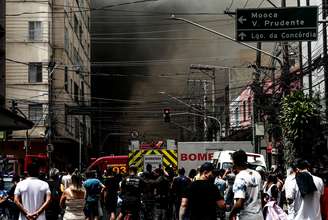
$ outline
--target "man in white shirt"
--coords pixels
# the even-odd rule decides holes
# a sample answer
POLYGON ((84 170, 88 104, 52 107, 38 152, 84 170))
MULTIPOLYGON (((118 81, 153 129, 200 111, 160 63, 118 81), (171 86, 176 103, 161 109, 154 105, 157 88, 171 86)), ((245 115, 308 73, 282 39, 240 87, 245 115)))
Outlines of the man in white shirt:
POLYGON ((239 220, 264 220, 262 212, 260 191, 261 187, 261 176, 257 171, 253 170, 247 168, 247 156, 244 150, 240 150, 232 153, 232 158, 234 165, 235 170, 238 174, 236 176, 233 188, 235 203, 232 209, 230 214, 229 219, 236 219, 237 215, 239 220))
POLYGON ((39 166, 35 163, 33 163, 28 166, 28 171, 29 177, 22 181, 18 183, 15 189, 14 196, 14 200, 20 211, 19 220, 30 220, 34 219, 39 220, 46 220, 45 214, 45 210, 51 199, 51 194, 50 189, 48 183, 37 178, 39 174, 39 166))
POLYGON ((324 187, 323 180, 320 178, 311 174, 308 169, 310 165, 306 160, 297 160, 295 165, 297 169, 295 178, 291 180, 289 184, 285 186, 286 193, 286 197, 288 202, 294 204, 294 220, 321 220, 320 199, 324 192, 324 187))

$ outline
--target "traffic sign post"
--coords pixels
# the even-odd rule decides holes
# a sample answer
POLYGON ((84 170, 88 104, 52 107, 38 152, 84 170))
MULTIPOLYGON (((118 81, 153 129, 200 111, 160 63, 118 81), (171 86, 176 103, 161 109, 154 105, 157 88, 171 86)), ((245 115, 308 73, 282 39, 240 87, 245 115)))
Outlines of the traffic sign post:
POLYGON ((297 7, 275 8, 240 9, 236 9, 236 39, 239 41, 249 42, 270 41, 315 41, 318 37, 318 6, 310 6, 308 7, 297 7))

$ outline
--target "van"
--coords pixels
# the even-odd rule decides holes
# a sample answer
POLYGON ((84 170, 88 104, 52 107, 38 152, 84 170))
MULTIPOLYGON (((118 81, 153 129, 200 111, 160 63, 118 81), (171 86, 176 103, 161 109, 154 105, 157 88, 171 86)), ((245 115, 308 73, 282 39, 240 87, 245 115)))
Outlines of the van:
MULTIPOLYGON (((223 151, 218 151, 214 152, 212 160, 212 162, 217 169, 232 169, 233 165, 233 162, 231 156, 235 151, 232 151, 227 150, 223 151)), ((264 156, 260 154, 246 152, 248 165, 249 168, 254 170, 259 166, 266 170, 266 165, 264 156)))

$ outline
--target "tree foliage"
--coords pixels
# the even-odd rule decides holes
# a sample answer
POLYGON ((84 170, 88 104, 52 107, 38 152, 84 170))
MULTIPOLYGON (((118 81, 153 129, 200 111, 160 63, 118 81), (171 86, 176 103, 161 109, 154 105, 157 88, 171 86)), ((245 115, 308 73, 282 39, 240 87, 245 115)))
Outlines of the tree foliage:
POLYGON ((312 98, 305 94, 301 91, 297 91, 283 98, 281 105, 280 122, 283 131, 283 135, 285 140, 285 157, 287 161, 292 161, 296 157, 301 157, 309 159, 311 158, 313 146, 314 141, 320 132, 320 103, 316 99, 312 98))

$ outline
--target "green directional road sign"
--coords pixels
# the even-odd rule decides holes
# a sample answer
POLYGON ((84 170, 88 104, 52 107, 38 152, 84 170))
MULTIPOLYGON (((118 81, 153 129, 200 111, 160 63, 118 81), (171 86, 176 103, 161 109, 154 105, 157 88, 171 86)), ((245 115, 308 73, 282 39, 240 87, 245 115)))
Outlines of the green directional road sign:
POLYGON ((256 42, 261 41, 313 41, 318 39, 318 6, 310 6, 308 7, 297 7, 275 8, 240 9, 236 9, 236 39, 239 41, 252 41, 256 42))

